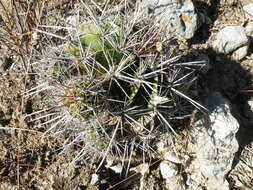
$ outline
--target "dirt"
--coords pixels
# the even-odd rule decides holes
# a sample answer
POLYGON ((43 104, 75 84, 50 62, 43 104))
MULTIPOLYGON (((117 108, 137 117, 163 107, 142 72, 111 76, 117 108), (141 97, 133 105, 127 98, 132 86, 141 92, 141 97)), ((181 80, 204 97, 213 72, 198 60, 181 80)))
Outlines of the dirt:
MULTIPOLYGON (((40 95, 32 99, 24 96, 25 92, 36 84, 36 74, 25 75, 28 72, 32 73, 34 68, 30 67, 29 63, 36 62, 36 58, 27 55, 43 53, 52 42, 59 43, 52 38, 47 40, 42 34, 38 42, 33 42, 32 35, 23 36, 17 35, 21 32, 29 32, 32 27, 37 24, 54 25, 64 25, 65 19, 70 15, 74 15, 77 8, 81 6, 81 2, 75 0, 63 1, 63 3, 56 3, 52 1, 41 1, 28 3, 31 8, 27 9, 24 2, 20 0, 16 4, 21 13, 29 12, 27 19, 34 19, 21 25, 17 20, 12 23, 12 35, 17 36, 6 35, 6 41, 0 41, 0 55, 4 57, 4 62, 8 65, 1 69, 0 76, 0 190, 25 189, 64 189, 68 190, 73 189, 105 189, 111 187, 118 189, 133 189, 138 187, 142 176, 131 171, 127 176, 117 174, 103 165, 99 171, 100 179, 94 186, 89 184, 100 161, 96 156, 82 160, 76 164, 70 164, 77 152, 81 150, 80 146, 75 146, 67 152, 61 153, 62 147, 66 139, 51 135, 43 136, 45 129, 36 127, 40 122, 29 122, 26 115, 42 109, 47 106, 40 103, 40 95)), ((246 58, 240 61, 233 61, 229 55, 218 55, 210 48, 210 44, 214 39, 217 32, 225 26, 230 25, 246 26, 251 18, 247 18, 241 6, 253 1, 226 0, 200 1, 195 0, 196 8, 212 20, 214 24, 206 24, 199 28, 194 38, 188 41, 182 50, 194 57, 204 57, 208 59, 211 68, 206 75, 200 75, 199 87, 204 89, 208 87, 210 91, 219 91, 232 102, 234 114, 240 124, 240 130, 238 134, 238 141, 240 145, 240 149, 235 158, 234 167, 243 159, 243 154, 247 157, 247 164, 252 171, 252 160, 248 159, 253 156, 252 150, 253 135, 252 121, 245 115, 246 111, 252 113, 247 102, 252 99, 252 92, 241 93, 240 90, 252 89, 253 66, 252 61, 253 54, 251 50, 246 58), (246 152, 245 147, 251 151, 246 152)), ((162 189, 166 186, 159 172, 158 164, 160 157, 156 156, 150 164, 150 171, 145 182, 146 188, 162 189)), ((10 24, 6 15, 16 14, 10 2, 1 0, 5 4, 0 4, 0 28, 10 24)), ((252 179, 244 178, 237 166, 235 172, 231 172, 229 178, 231 185, 231 189, 235 189, 235 179, 239 177, 248 189, 253 188, 252 179)), ((174 139, 178 152, 185 152, 184 145, 187 144, 187 139, 174 139)), ((137 162, 132 167, 137 166, 142 162, 137 162)), ((181 132, 184 134, 188 130, 181 132)))

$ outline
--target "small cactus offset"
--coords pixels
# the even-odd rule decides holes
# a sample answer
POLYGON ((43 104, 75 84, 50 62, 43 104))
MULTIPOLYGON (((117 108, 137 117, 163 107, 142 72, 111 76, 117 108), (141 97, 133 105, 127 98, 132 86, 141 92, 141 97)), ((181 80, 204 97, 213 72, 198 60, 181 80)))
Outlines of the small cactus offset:
MULTIPOLYGON (((151 139, 163 131, 176 133, 176 129, 173 124, 185 119, 190 111, 190 104, 202 109, 203 107, 186 95, 193 81, 195 68, 190 64, 178 63, 176 58, 170 58, 161 49, 157 50, 154 44, 161 42, 160 32, 153 26, 148 27, 137 21, 135 14, 129 15, 121 11, 107 14, 105 10, 103 15, 91 15, 87 18, 98 18, 95 20, 91 19, 84 22, 78 27, 80 35, 65 47, 66 54, 74 59, 61 63, 50 63, 46 70, 42 70, 43 75, 42 80, 47 87, 34 88, 35 91, 45 91, 45 100, 53 106, 53 111, 37 118, 51 118, 43 124, 49 125, 47 132, 60 133, 72 139, 71 143, 66 145, 64 150, 75 142, 83 142, 83 149, 77 156, 75 161, 85 154, 87 155, 93 152, 100 153, 103 158, 110 154, 116 154, 121 157, 130 157, 132 149, 138 149, 142 151, 149 151, 145 144, 147 139, 151 139)), ((34 94, 32 90, 27 94, 34 94)))

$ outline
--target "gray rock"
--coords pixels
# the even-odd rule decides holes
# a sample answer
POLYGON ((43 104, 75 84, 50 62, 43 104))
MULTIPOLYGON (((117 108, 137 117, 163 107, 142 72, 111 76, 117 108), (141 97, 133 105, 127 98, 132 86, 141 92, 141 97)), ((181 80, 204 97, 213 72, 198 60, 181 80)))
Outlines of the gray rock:
POLYGON ((249 14, 249 15, 253 16, 253 3, 250 3, 248 4, 244 6, 243 5, 243 10, 249 14))
POLYGON ((182 1, 174 0, 143 0, 142 5, 143 9, 148 16, 149 17, 155 16, 154 17, 155 21, 164 27, 167 34, 184 38, 185 39, 189 39, 193 37, 195 32, 197 29, 197 15, 195 12, 193 3, 189 0, 182 1))
POLYGON ((216 39, 213 43, 212 45, 214 50, 219 53, 221 53, 228 54, 241 47, 250 45, 249 44, 249 39, 245 33, 244 28, 240 26, 228 26, 218 32, 216 39))
POLYGON ((210 111, 210 115, 198 115, 197 121, 193 124, 192 145, 192 150, 196 153, 196 157, 195 161, 191 164, 190 168, 195 168, 193 173, 190 172, 188 178, 189 186, 193 187, 188 189, 194 189, 201 183, 205 183, 208 190, 217 189, 229 190, 228 183, 225 178, 227 174, 231 169, 232 162, 235 154, 238 150, 238 143, 235 137, 235 135, 239 128, 239 125, 236 119, 231 114, 229 102, 218 93, 212 93, 205 99, 204 104, 210 111), (206 182, 199 176, 204 176, 207 180, 206 182))

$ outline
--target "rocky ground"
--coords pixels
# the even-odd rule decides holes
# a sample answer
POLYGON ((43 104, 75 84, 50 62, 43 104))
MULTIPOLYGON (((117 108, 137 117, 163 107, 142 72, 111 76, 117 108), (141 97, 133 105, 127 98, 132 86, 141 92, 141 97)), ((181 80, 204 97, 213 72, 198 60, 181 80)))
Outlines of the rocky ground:
MULTIPOLYGON (((205 71, 200 73, 197 86, 200 94, 206 95, 201 103, 215 107, 213 113, 222 113, 221 122, 217 126, 231 126, 229 131, 224 131, 219 128, 213 128, 209 131, 193 131, 203 124, 197 111, 193 111, 192 117, 187 128, 181 131, 178 137, 167 134, 156 142, 157 154, 150 162, 143 162, 139 158, 133 161, 128 176, 120 175, 117 170, 120 167, 108 158, 107 163, 102 166, 96 175, 96 171, 99 161, 96 156, 83 159, 75 165, 70 163, 81 149, 81 145, 76 145, 67 152, 61 153, 61 147, 67 140, 52 134, 44 135, 45 128, 34 128, 42 121, 29 122, 28 115, 47 107, 40 102, 41 94, 31 98, 25 96, 25 92, 37 84, 35 70, 32 64, 40 59, 28 55, 46 53, 48 47, 62 44, 48 35, 28 33, 39 25, 49 25, 66 26, 73 16, 82 15, 81 7, 82 1, 75 0, 49 1, 10 1, 0 0, 0 124, 0 189, 81 189, 204 189, 253 189, 253 97, 253 86, 252 82, 253 70, 253 0, 206 0, 178 1, 179 4, 187 4, 185 16, 181 6, 178 11, 185 25, 181 27, 170 29, 169 34, 173 33, 178 37, 171 46, 177 48, 192 59, 199 60, 206 60, 208 64, 205 71), (212 152, 214 148, 219 152, 206 156, 200 151, 196 152, 196 148, 212 152), (214 133, 223 134, 217 138, 204 135, 210 131, 214 133), (216 143, 199 143, 203 139, 209 142, 216 141, 216 143), (192 138, 196 134, 197 139, 192 138), (210 164, 210 168, 204 166, 210 164), (192 1, 194 6, 191 10, 192 1), (223 163, 225 158, 227 163, 223 163)), ((151 1, 143 1, 145 6, 150 6, 151 14, 157 14, 160 10, 153 5, 151 1)), ((213 124, 221 118, 219 114, 216 119, 210 118, 213 124)), ((52 31, 63 36, 65 31, 52 31)), ((175 23, 178 18, 173 16, 175 23)))

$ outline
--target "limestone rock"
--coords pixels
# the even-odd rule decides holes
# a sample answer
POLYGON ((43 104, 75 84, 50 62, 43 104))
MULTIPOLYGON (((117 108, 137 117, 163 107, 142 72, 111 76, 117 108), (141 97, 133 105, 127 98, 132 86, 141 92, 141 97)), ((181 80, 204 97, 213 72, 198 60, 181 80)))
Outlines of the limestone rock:
MULTIPOLYGON (((243 27, 239 26, 228 26, 218 32, 216 39, 213 43, 212 45, 214 50, 219 53, 228 54, 232 52, 241 47, 246 46, 248 47, 249 43, 249 39, 246 34, 243 27)), ((247 48, 246 48, 247 50, 249 49, 247 48)))
POLYGON ((244 6, 243 5, 243 10, 250 15, 253 16, 253 3, 250 3, 248 4, 244 6))
POLYGON ((248 23, 247 24, 245 28, 245 31, 248 37, 249 37, 252 45, 253 41, 253 21, 252 21, 248 23))
POLYGON ((249 45, 248 45, 241 47, 234 51, 232 55, 232 59, 238 61, 242 59, 247 55, 248 51, 249 45))
POLYGON ((99 175, 95 174, 92 174, 91 176, 91 180, 90 185, 95 185, 99 180, 99 175))
POLYGON ((170 178, 176 175, 177 175, 178 171, 178 169, 176 165, 168 161, 162 161, 160 164, 160 168, 161 174, 164 179, 170 178))
POLYGON ((239 129, 239 125, 236 119, 231 114, 229 102, 218 93, 211 93, 205 100, 203 105, 210 110, 210 115, 200 115, 196 122, 193 124, 192 145, 193 151, 196 155, 196 158, 190 167, 195 168, 193 173, 189 173, 188 180, 190 182, 189 186, 193 187, 188 189, 196 189, 196 186, 200 183, 204 183, 203 179, 202 179, 197 176, 204 176, 204 178, 209 179, 205 183, 209 190, 221 189, 225 190, 229 190, 228 183, 225 178, 227 174, 231 169, 232 162, 235 154, 238 150, 238 143, 235 137, 236 133, 239 129))
POLYGON ((150 17, 154 16, 154 19, 159 23, 165 28, 166 34, 180 37, 185 39, 189 39, 193 37, 195 32, 197 29, 197 15, 194 9, 194 6, 191 0, 180 1, 176 0, 145 0, 142 2, 142 6, 144 10, 145 14, 147 14, 149 18, 150 17))
POLYGON ((123 165, 121 163, 117 163, 119 164, 109 167, 109 168, 113 170, 116 174, 120 174, 121 173, 123 169, 123 165))
POLYGON ((253 21, 248 23, 247 24, 245 28, 245 31, 248 36, 252 36, 253 38, 253 21))
POLYGON ((171 162, 180 164, 181 162, 177 155, 173 152, 165 152, 163 156, 165 160, 167 160, 171 162))

